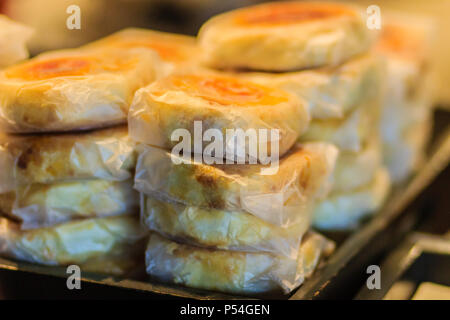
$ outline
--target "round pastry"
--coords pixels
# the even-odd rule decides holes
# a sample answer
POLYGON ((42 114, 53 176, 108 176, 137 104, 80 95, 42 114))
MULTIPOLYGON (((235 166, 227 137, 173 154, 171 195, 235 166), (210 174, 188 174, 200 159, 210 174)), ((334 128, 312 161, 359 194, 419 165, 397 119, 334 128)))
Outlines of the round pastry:
POLYGON ((204 24, 199 33, 199 42, 203 50, 204 62, 208 66, 218 68, 233 68, 272 71, 286 71, 313 67, 338 65, 356 55, 368 50, 373 41, 374 33, 367 28, 363 12, 358 8, 346 4, 306 2, 280 2, 264 4, 231 11, 214 17, 204 24))
POLYGON ((93 50, 69 50, 46 53, 30 60, 3 70, 0 74, 0 126, 2 131, 18 133, 67 131, 98 128, 126 122, 129 106, 134 94, 135 90, 146 85, 155 79, 159 62, 157 55, 149 50, 136 48, 127 50, 123 49, 93 50))
POLYGON ((214 139, 219 139, 224 159, 231 153, 231 160, 240 155, 260 160, 260 153, 250 151, 256 146, 258 151, 267 147, 267 156, 282 156, 292 147, 296 140, 305 130, 309 123, 309 117, 305 103, 293 95, 279 89, 271 88, 226 75, 204 72, 194 73, 174 74, 139 90, 136 94, 130 110, 129 119, 129 130, 131 138, 139 142, 168 149, 172 149, 180 143, 180 134, 187 135, 190 140, 189 145, 194 153, 201 153, 209 143, 205 137, 206 132, 214 133, 214 139), (239 132, 255 137, 248 142, 236 139, 239 132), (196 139, 201 139, 196 146, 196 139))

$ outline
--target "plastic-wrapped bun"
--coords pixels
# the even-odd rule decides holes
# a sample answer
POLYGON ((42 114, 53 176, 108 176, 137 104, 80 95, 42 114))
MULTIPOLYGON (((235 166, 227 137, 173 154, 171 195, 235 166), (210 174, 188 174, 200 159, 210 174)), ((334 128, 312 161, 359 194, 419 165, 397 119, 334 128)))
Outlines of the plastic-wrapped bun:
POLYGON ((326 143, 311 143, 295 147, 278 162, 269 165, 251 164, 218 164, 208 165, 190 158, 182 158, 162 149, 144 145, 139 146, 139 154, 135 178, 135 188, 142 193, 154 196, 166 201, 175 201, 186 205, 214 209, 233 211, 245 211, 271 223, 285 227, 296 223, 309 216, 312 205, 317 198, 325 195, 329 188, 329 179, 332 173, 338 152, 334 146, 326 143))
POLYGON ((9 217, 20 220, 22 229, 46 227, 76 219, 101 217, 134 213, 139 211, 139 195, 133 188, 132 179, 120 182, 96 179, 98 180, 82 180, 67 182, 60 182, 49 184, 34 184, 16 187, 14 191, 0 194, 0 213, 9 217))
POLYGON ((103 50, 85 50, 77 49, 56 51, 42 54, 32 59, 5 69, 0 74, 0 129, 5 132, 21 133, 67 131, 98 128, 126 122, 129 107, 135 91, 153 81, 157 76, 159 65, 159 59, 156 53, 141 48, 131 49, 119 49, 110 48, 103 50))
POLYGON ((269 223, 248 213, 240 211, 229 211, 214 209, 209 209, 172 203, 164 202, 151 197, 143 196, 141 206, 143 223, 151 230, 156 231, 168 238, 192 245, 226 250, 256 252, 269 252, 294 258, 296 257, 301 238, 309 228, 312 217, 306 216, 296 224, 287 228, 283 228, 269 223))
POLYGON ((362 56, 354 58, 337 67, 329 67, 282 73, 267 73, 245 72, 238 73, 239 76, 254 82, 261 83, 262 85, 273 86, 289 91, 303 98, 308 103, 309 109, 312 119, 330 119, 343 118, 349 111, 373 98, 378 95, 384 69, 384 65, 377 55, 371 54, 367 54, 362 56))
POLYGON ((26 42, 30 39, 33 33, 32 29, 23 25, 13 21, 3 15, 0 15, 0 68, 2 68, 15 63, 21 60, 28 58, 28 51, 26 46, 26 42))
POLYGON ((200 50, 196 42, 196 38, 184 35, 161 32, 146 29, 132 28, 127 28, 85 46, 87 48, 147 48, 156 51, 161 59, 166 65, 165 71, 166 74, 181 66, 195 64, 200 56, 200 50))
POLYGON ((388 194, 390 187, 390 181, 389 174, 385 168, 380 168, 377 172, 372 182, 365 186, 352 191, 339 193, 332 193, 324 200, 317 205, 314 214, 314 227, 320 230, 349 230, 357 227, 363 218, 368 217, 381 207, 388 194))
POLYGON ((199 33, 199 42, 204 52, 204 62, 209 66, 217 68, 240 68, 269 71, 286 71, 323 66, 338 65, 354 56, 367 51, 372 43, 375 33, 367 28, 365 14, 360 8, 338 3, 324 3, 297 1, 299 2, 279 2, 259 5, 236 10, 222 14, 212 18, 203 25, 199 33))
POLYGON ((374 131, 378 130, 380 109, 379 100, 374 100, 364 103, 357 107, 343 119, 321 119, 313 120, 305 134, 300 137, 298 141, 307 142, 316 141, 318 142, 323 141, 335 144, 341 151, 360 152, 374 131))
POLYGON ((297 258, 293 259, 287 257, 265 253, 255 253, 206 249, 177 243, 163 238, 155 233, 151 233, 146 253, 146 272, 159 281, 169 282, 190 287, 219 291, 235 294, 254 295, 271 293, 276 294, 283 293, 287 294, 303 283, 305 277, 309 276, 316 267, 321 256, 329 255, 333 249, 333 244, 318 234, 313 233, 307 234, 298 251, 297 258))
POLYGON ((85 132, 41 135, 0 135, 0 161, 4 177, 0 182, 0 193, 14 189, 17 184, 21 186, 38 183, 48 183, 86 179, 99 179, 111 181, 123 181, 133 177, 136 161, 135 145, 128 136, 127 126, 121 126, 101 130, 85 132))
POLYGON ((270 88, 227 75, 199 71, 195 73, 174 74, 139 90, 136 94, 129 115, 129 129, 131 138, 139 142, 168 149, 184 144, 188 146, 193 153, 201 153, 212 141, 221 148, 223 156, 231 159, 248 157, 261 160, 261 150, 266 150, 268 156, 284 154, 292 147, 296 140, 306 129, 309 123, 309 116, 305 102, 281 89, 270 88))
POLYGON ((18 260, 52 266, 65 266, 75 264, 80 266, 82 271, 91 271, 121 275, 132 270, 141 263, 143 249, 142 242, 145 236, 139 223, 139 219, 135 216, 123 216, 75 221, 53 227, 24 231, 19 229, 18 224, 0 217, 0 255, 18 260))

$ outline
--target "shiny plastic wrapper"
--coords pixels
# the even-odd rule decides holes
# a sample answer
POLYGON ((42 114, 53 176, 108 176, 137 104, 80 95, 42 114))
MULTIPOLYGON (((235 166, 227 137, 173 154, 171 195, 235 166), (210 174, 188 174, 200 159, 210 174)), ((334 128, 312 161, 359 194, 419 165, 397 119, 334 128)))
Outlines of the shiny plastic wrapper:
POLYGON ((340 152, 338 157, 333 175, 333 183, 332 192, 347 192, 364 186, 370 183, 374 178, 376 173, 383 163, 381 146, 379 136, 375 135, 369 139, 362 150, 358 152, 350 152, 346 151, 340 152))
POLYGON ((104 218, 79 220, 52 227, 24 231, 19 229, 18 224, 0 217, 0 255, 5 257, 38 264, 53 266, 66 266, 76 264, 84 271, 90 271, 120 275, 130 271, 141 263, 139 259, 143 259, 144 242, 145 234, 141 227, 137 216, 123 216, 104 218))
POLYGON ((70 182, 59 182, 51 184, 31 184, 6 193, 0 194, 0 213, 6 216, 20 220, 22 229, 46 227, 76 219, 100 217, 135 213, 139 211, 139 195, 133 188, 133 181, 130 179, 122 182, 99 180, 82 180, 70 182))
POLYGON ((28 51, 26 46, 26 42, 30 39, 33 33, 32 29, 23 25, 13 21, 3 15, 0 15, 0 68, 2 68, 15 63, 21 60, 28 58, 28 51))
POLYGON ((190 70, 181 72, 159 80, 136 92, 129 114, 129 129, 131 138, 138 142, 167 149, 183 148, 184 152, 202 154, 214 142, 215 149, 210 152, 220 152, 220 158, 237 159, 254 159, 263 163, 269 158, 283 155, 292 147, 299 136, 306 130, 310 120, 305 101, 283 90, 267 87, 226 74, 202 71, 198 69, 194 72, 190 70))
POLYGON ((302 242, 298 251, 297 257, 293 259, 283 256, 264 253, 254 253, 206 249, 173 242, 152 232, 146 251, 146 269, 148 274, 160 281, 169 282, 196 288, 219 291, 235 294, 250 295, 255 295, 267 293, 289 293, 303 283, 304 279, 310 275, 317 266, 321 257, 329 255, 335 247, 332 243, 316 233, 308 233, 302 242))
POLYGON ((328 198, 319 203, 315 208, 313 226, 320 230, 348 230, 355 229, 359 225, 363 218, 365 218, 376 212, 383 204, 387 196, 390 189, 390 180, 388 171, 384 168, 380 168, 377 172, 372 182, 365 186, 352 191, 339 193, 331 193, 328 198))
POLYGON ((312 68, 326 65, 331 66, 338 65, 354 56, 368 51, 377 33, 376 30, 369 30, 366 25, 366 16, 360 7, 352 6, 347 4, 326 2, 322 3, 297 1, 293 2, 276 2, 247 7, 224 13, 214 17, 205 23, 200 30, 198 37, 200 45, 204 50, 204 64, 216 68, 222 68, 247 69, 269 71, 285 71, 312 68))
POLYGON ((133 178, 136 161, 135 145, 129 137, 126 125, 112 128, 86 132, 44 135, 12 135, 0 134, 0 162, 2 170, 0 174, 0 193, 16 189, 16 187, 38 183, 50 183, 86 179, 100 179, 112 181, 121 181, 133 178))
POLYGON ((381 110, 378 98, 371 101, 367 102, 355 109, 343 119, 333 119, 313 120, 305 134, 300 137, 298 141, 305 142, 328 142, 334 144, 342 151, 358 152, 362 150, 369 137, 375 133, 378 129, 381 110))
POLYGON ((238 73, 244 78, 264 85, 277 87, 291 92, 304 99, 308 103, 310 115, 312 119, 331 119, 342 118, 353 108, 366 102, 379 94, 384 68, 384 64, 376 55, 370 54, 365 55, 352 59, 337 67, 331 68, 308 69, 300 71, 281 73, 238 73))
POLYGON ((149 50, 138 48, 129 50, 108 48, 104 50, 71 49, 44 53, 34 58, 7 68, 0 72, 0 128, 2 132, 17 133, 52 132, 95 129, 113 125, 126 123, 130 104, 136 90, 152 82, 158 75, 160 62, 157 54, 149 50))
POLYGON ((330 187, 330 179, 338 152, 334 146, 326 143, 309 143, 311 144, 298 145, 276 163, 270 165, 250 164, 217 164, 209 165, 191 158, 181 157, 159 148, 142 145, 138 147, 139 155, 135 178, 135 188, 140 192, 160 199, 165 201, 176 202, 191 206, 231 211, 245 211, 273 224, 286 227, 302 220, 310 214, 314 202, 317 198, 325 196, 330 187))
POLYGON ((254 252, 269 252, 294 258, 296 257, 301 238, 309 228, 311 221, 311 217, 305 216, 303 220, 298 223, 287 228, 276 226, 245 212, 229 211, 214 209, 207 209, 179 204, 164 202, 151 197, 141 195, 141 216, 144 224, 151 230, 158 232, 168 238, 192 245, 227 250, 254 252))

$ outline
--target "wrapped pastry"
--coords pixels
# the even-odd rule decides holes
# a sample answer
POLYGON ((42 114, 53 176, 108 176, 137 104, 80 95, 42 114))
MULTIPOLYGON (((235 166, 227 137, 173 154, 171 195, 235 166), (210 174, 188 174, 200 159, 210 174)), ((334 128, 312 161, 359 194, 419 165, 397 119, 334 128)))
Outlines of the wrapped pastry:
POLYGON ((267 156, 281 156, 291 148, 300 134, 304 132, 309 122, 309 117, 306 106, 303 101, 285 91, 266 87, 229 76, 200 72, 198 73, 175 74, 157 81, 137 92, 130 110, 129 119, 129 129, 131 138, 139 142, 168 149, 184 144, 189 148, 188 153, 200 153, 209 145, 211 140, 222 149, 223 156, 232 159, 250 157, 261 160, 261 150, 266 150, 267 156), (239 131, 249 136, 250 143, 238 138, 239 131), (256 152, 251 153, 253 147, 256 152), (212 137, 206 138, 209 133, 212 137))
POLYGON ((26 42, 30 39, 33 33, 32 29, 9 19, 9 18, 3 15, 0 15, 0 68, 2 68, 17 62, 24 59, 28 58, 28 51, 26 46, 26 42))
POLYGON ((182 35, 155 31, 146 29, 132 28, 127 28, 85 46, 87 48, 138 48, 138 47, 151 49, 157 52, 161 59, 166 64, 166 68, 165 72, 168 73, 176 67, 187 64, 195 64, 200 54, 200 50, 196 43, 196 39, 193 37, 182 35))
POLYGON ((391 175, 392 180, 397 183, 403 181, 408 175, 419 167, 424 157, 424 149, 429 138, 432 118, 432 98, 430 93, 432 88, 431 74, 428 69, 428 52, 433 25, 428 20, 402 16, 394 16, 386 22, 376 47, 377 51, 387 59, 387 70, 388 74, 386 86, 386 93, 383 102, 384 106, 381 121, 381 134, 383 142, 384 159, 391 175))
POLYGON ((286 90, 304 98, 308 105, 312 119, 331 119, 342 118, 357 106, 367 102, 375 96, 379 94, 381 78, 384 70, 382 61, 376 55, 370 54, 367 54, 354 58, 344 63, 340 66, 281 73, 268 73, 242 72, 238 74, 248 80, 259 83, 263 85, 272 86, 286 90))
POLYGON ((112 181, 123 181, 133 177, 136 159, 135 145, 128 136, 127 126, 120 126, 96 131, 58 134, 24 135, 0 135, 0 162, 3 171, 0 175, 0 193, 15 189, 16 185, 26 185, 40 183, 51 183, 55 182, 85 179, 100 179, 112 181))
POLYGON ((317 142, 323 141, 335 144, 340 150, 345 151, 357 152, 361 151, 371 135, 377 130, 379 122, 380 107, 378 99, 372 101, 366 102, 362 105, 357 107, 343 119, 321 119, 313 120, 305 134, 298 139, 303 142, 318 141, 317 142))
POLYGON ((144 145, 139 146, 139 154, 135 178, 135 187, 139 192, 159 198, 166 201, 175 201, 187 205, 213 209, 233 211, 245 211, 271 223, 285 227, 294 224, 308 216, 312 205, 317 198, 325 195, 329 188, 329 179, 333 170, 338 151, 334 146, 324 143, 313 143, 297 146, 288 152, 279 162, 270 165, 252 164, 218 164, 208 165, 190 158, 188 160, 161 149, 144 145))
POLYGON ((229 211, 214 209, 207 209, 174 203, 163 202, 154 198, 141 195, 141 216, 144 223, 149 229, 164 235, 165 237, 193 245, 228 250, 254 252, 269 252, 294 258, 296 257, 301 238, 308 229, 311 222, 311 216, 306 216, 296 224, 287 228, 283 228, 269 223, 250 214, 242 211, 229 211))
POLYGON ((304 279, 317 267, 320 257, 329 255, 333 249, 333 244, 318 234, 312 233, 306 235, 298 251, 297 258, 293 259, 287 257, 265 253, 253 253, 206 249, 177 243, 166 239, 152 232, 146 251, 146 271, 155 279, 165 282, 170 282, 196 288, 226 292, 234 294, 253 295, 281 292, 287 294, 303 283, 304 279))
POLYGON ((75 264, 81 267, 82 271, 93 271, 120 275, 139 265, 142 258, 142 242, 145 236, 139 224, 139 219, 135 216, 121 216, 115 217, 79 220, 52 227, 24 231, 15 223, 6 219, 0 218, 0 255, 23 261, 53 266, 65 266, 75 264))
POLYGON ((351 191, 339 193, 332 193, 324 200, 317 205, 314 212, 314 220, 313 224, 315 228, 322 230, 347 230, 356 228, 364 217, 369 216, 382 206, 390 188, 390 180, 388 172, 385 168, 379 168, 372 182, 365 186, 351 191))
POLYGON ((15 190, 0 194, 0 213, 9 217, 22 221, 21 228, 25 229, 45 227, 77 219, 129 214, 139 212, 139 199, 138 194, 133 188, 132 179, 119 182, 118 181, 96 180, 82 180, 67 182, 58 182, 50 184, 32 184, 24 186, 18 186, 15 190))
POLYGON ((105 50, 85 50, 77 49, 56 51, 42 54, 30 60, 5 69, 0 74, 0 127, 2 131, 20 133, 66 131, 97 128, 126 122, 129 107, 135 91, 153 81, 157 75, 159 60, 156 53, 141 48, 131 49, 117 49, 109 48, 105 50))
POLYGON ((239 68, 269 71, 286 71, 324 66, 336 66, 353 57, 368 50, 373 41, 375 33, 367 28, 366 23, 365 13, 358 8, 349 5, 333 3, 299 2, 278 2, 259 5, 236 10, 222 14, 212 18, 203 25, 199 33, 199 42, 204 52, 204 63, 210 67, 221 68, 239 68))
POLYGON ((382 154, 380 141, 378 135, 374 135, 364 145, 363 149, 358 152, 349 152, 344 151, 339 153, 333 174, 333 192, 345 192, 353 190, 368 184, 373 180, 377 171, 382 165, 382 154))

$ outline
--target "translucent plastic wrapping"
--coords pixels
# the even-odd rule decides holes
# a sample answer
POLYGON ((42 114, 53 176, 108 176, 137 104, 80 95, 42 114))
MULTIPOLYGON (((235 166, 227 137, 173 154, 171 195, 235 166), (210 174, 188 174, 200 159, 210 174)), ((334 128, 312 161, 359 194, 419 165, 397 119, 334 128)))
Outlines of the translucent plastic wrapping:
POLYGON ((159 201, 154 198, 141 195, 141 216, 145 225, 151 230, 156 231, 168 238, 180 241, 184 243, 199 246, 229 250, 253 252, 269 252, 294 258, 296 257, 301 238, 309 228, 311 221, 311 216, 306 216, 298 223, 287 228, 276 226, 245 212, 209 209, 159 201))
POLYGON ((309 69, 300 71, 281 73, 239 73, 239 75, 246 79, 269 86, 274 86, 291 92, 304 99, 308 103, 309 109, 312 119, 318 119, 343 118, 352 108, 365 103, 378 94, 384 69, 384 64, 379 57, 373 54, 368 54, 352 59, 339 66, 332 68, 309 69))
POLYGON ((120 182, 103 180, 96 180, 82 180, 67 182, 58 182, 50 184, 34 184, 18 187, 13 191, 0 194, 0 214, 20 220, 22 229, 46 227, 76 219, 128 214, 139 212, 139 201, 138 194, 133 188, 132 179, 120 182))
POLYGON ((377 171, 383 164, 380 140, 377 134, 369 139, 360 152, 340 152, 338 157, 333 175, 333 192, 345 192, 353 190, 368 184, 373 180, 377 171))
POLYGON ((19 133, 67 131, 98 128, 126 122, 129 107, 135 91, 153 81, 158 75, 159 59, 156 53, 141 48, 131 49, 118 49, 108 48, 108 50, 83 50, 79 49, 65 50, 45 53, 23 63, 4 69, 0 74, 0 131, 19 133))
POLYGON ((345 151, 358 152, 362 150, 369 137, 378 129, 381 108, 379 103, 379 99, 374 99, 358 107, 343 119, 335 119, 313 120, 310 125, 306 133, 300 137, 300 141, 308 142, 313 141, 323 141, 335 144, 340 150, 345 151))
POLYGON ((204 51, 204 63, 209 66, 217 68, 239 68, 270 71, 286 71, 310 68, 327 65, 338 65, 352 57, 368 50, 377 32, 367 29, 365 14, 358 8, 347 5, 334 3, 290 2, 264 4, 232 11, 214 17, 204 24, 199 33, 199 42, 204 51))
POLYGON ((373 213, 381 207, 390 189, 390 181, 389 174, 385 168, 379 168, 372 182, 365 186, 348 192, 336 193, 332 193, 324 200, 316 206, 314 214, 314 227, 321 230, 347 230, 356 228, 362 219, 373 213))
POLYGON ((89 132, 45 135, 0 135, 0 162, 2 169, 0 175, 0 193, 15 190, 17 185, 22 186, 38 183, 48 183, 86 179, 101 179, 111 181, 124 181, 133 177, 136 161, 135 145, 129 138, 126 125, 112 128, 89 132))
POLYGON ((318 234, 311 233, 306 235, 301 245, 296 259, 264 253, 253 253, 205 249, 176 243, 163 238, 155 233, 152 233, 146 250, 146 272, 159 281, 169 282, 197 288, 220 291, 236 294, 253 295, 268 293, 277 293, 282 292, 286 294, 298 287, 304 280, 316 267, 322 255, 328 255, 333 249, 333 244, 318 234))
POLYGON ((17 62, 24 59, 28 58, 28 51, 26 45, 26 43, 33 34, 33 30, 30 28, 18 23, 11 20, 4 15, 0 15, 0 68, 2 68, 17 62))
POLYGON ((200 55, 200 49, 197 45, 196 37, 155 31, 146 29, 128 28, 96 41, 83 46, 87 48, 145 48, 156 51, 163 63, 162 67, 163 75, 169 74, 173 71, 185 65, 195 65, 200 55))
POLYGON ((188 152, 201 153, 213 141, 221 150, 224 157, 233 159, 246 157, 262 160, 261 150, 267 151, 267 156, 284 154, 292 147, 299 135, 305 131, 309 123, 309 116, 305 102, 283 90, 263 86, 231 76, 198 70, 195 74, 189 72, 171 75, 139 90, 136 94, 129 115, 129 129, 131 138, 139 142, 168 149, 184 145, 189 148, 188 152), (237 138, 241 132, 244 139, 237 138), (258 151, 251 153, 253 147, 258 151), (249 142, 244 137, 248 134, 249 142))
POLYGON ((0 255, 23 261, 54 266, 79 265, 83 271, 92 271, 115 274, 122 274, 137 266, 142 258, 143 242, 145 235, 142 230, 137 216, 123 216, 75 221, 49 228, 22 231, 17 224, 6 219, 0 218, 0 255))
POLYGON ((318 197, 325 195, 329 188, 329 179, 333 170, 338 151, 333 145, 322 143, 311 143, 295 147, 276 164, 268 165, 237 164, 207 165, 192 159, 181 159, 167 151, 157 148, 144 145, 139 146, 139 154, 135 178, 135 188, 142 193, 153 196, 166 201, 174 201, 192 206, 232 211, 246 211, 268 222, 285 227, 296 223, 310 214, 311 206, 318 197), (271 174, 265 174, 264 169, 270 169, 271 174))

